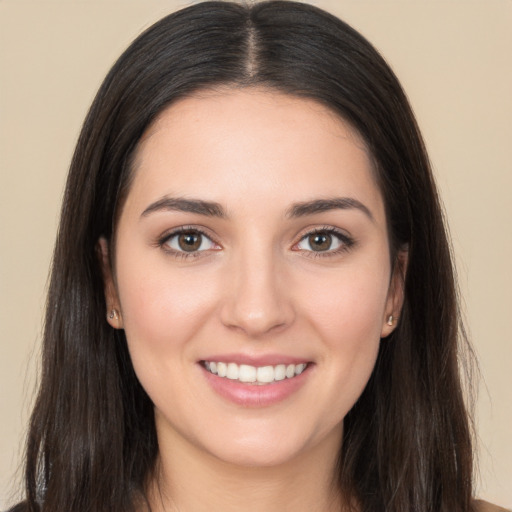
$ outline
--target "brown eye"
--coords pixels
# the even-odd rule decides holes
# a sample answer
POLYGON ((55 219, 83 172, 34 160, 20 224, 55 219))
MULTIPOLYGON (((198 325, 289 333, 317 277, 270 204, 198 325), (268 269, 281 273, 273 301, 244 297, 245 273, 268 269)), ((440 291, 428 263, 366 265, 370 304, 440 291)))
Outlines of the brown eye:
POLYGON ((353 242, 344 234, 329 230, 318 230, 305 235, 296 246, 298 250, 309 252, 316 252, 335 253, 337 250, 350 247, 353 242))
POLYGON ((163 243, 169 248, 176 252, 185 253, 201 252, 217 248, 216 244, 207 236, 198 231, 190 230, 192 231, 182 231, 169 236, 163 243))
POLYGON ((332 235, 325 233, 315 233, 308 236, 308 242, 311 250, 316 251, 326 251, 330 249, 332 244, 332 235))
POLYGON ((184 233, 178 236, 178 244, 181 250, 188 252, 192 252, 197 250, 200 248, 202 240, 202 235, 198 233, 184 233))

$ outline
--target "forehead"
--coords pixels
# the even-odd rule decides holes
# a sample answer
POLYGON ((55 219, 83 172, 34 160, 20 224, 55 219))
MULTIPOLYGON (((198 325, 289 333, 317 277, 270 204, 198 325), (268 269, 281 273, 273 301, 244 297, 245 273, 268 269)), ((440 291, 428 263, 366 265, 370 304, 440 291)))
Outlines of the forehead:
POLYGON ((151 200, 166 194, 182 196, 192 195, 223 203, 243 197, 262 201, 285 202, 293 197, 294 201, 306 201, 313 198, 347 194, 374 203, 381 203, 382 199, 375 180, 371 157, 360 135, 336 114, 318 102, 263 89, 227 89, 216 91, 204 91, 178 101, 162 112, 141 138, 134 161, 134 177, 128 199, 151 200))

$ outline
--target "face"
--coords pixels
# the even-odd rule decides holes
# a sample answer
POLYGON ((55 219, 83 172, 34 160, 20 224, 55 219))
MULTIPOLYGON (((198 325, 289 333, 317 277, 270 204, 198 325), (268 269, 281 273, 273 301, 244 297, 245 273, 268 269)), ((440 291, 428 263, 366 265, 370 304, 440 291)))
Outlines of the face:
MULTIPOLYGON (((398 312, 401 292, 392 273, 383 200, 375 181, 370 157, 358 134, 331 112, 315 102, 269 91, 244 89, 209 92, 179 101, 161 114, 142 139, 135 159, 134 178, 117 226, 114 271, 105 266, 107 303, 120 311, 119 317, 108 319, 114 328, 124 328, 136 375, 153 402, 160 446, 178 444, 193 453, 207 454, 228 462, 245 465, 277 465, 324 447, 337 452, 341 441, 343 419, 359 397, 372 372, 381 340, 392 331, 387 318, 398 312)), ((100 241, 106 262, 107 243, 100 241)))

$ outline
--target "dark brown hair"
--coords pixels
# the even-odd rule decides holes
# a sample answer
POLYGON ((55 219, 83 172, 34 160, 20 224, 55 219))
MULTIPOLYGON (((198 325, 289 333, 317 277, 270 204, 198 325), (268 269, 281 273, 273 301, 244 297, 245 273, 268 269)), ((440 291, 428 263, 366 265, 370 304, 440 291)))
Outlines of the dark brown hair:
POLYGON ((106 309, 101 272, 95 247, 100 237, 113 237, 117 214, 130 185, 131 161, 140 137, 159 113, 171 103, 202 89, 219 86, 262 87, 321 102, 351 124, 363 136, 375 162, 378 181, 385 202, 393 257, 402 246, 409 249, 404 305, 397 330, 381 346, 375 369, 361 397, 346 417, 337 478, 342 489, 360 503, 362 512, 466 512, 471 509, 472 477, 472 451, 470 429, 459 376, 460 344, 466 345, 460 325, 452 263, 441 210, 426 151, 410 107, 397 79, 376 50, 357 32, 337 18, 313 6, 288 1, 270 1, 248 6, 227 2, 204 2, 177 12, 159 21, 134 41, 115 64, 102 85, 85 120, 69 172, 51 273, 44 334, 41 384, 29 430, 26 463, 26 510, 52 512, 133 511, 155 464, 158 451, 152 403, 134 375, 123 331, 111 330, 104 317, 106 309))

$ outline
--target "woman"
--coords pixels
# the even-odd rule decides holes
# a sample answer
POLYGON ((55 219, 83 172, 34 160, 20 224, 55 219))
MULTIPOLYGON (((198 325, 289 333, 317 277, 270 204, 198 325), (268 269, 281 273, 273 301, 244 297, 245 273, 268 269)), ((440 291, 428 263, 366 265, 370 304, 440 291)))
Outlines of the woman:
POLYGON ((472 441, 458 373, 460 331, 451 261, 438 199, 420 134, 399 83, 375 50, 353 29, 317 8, 291 2, 269 2, 248 7, 207 1, 161 20, 133 43, 109 73, 89 112, 73 159, 65 196, 49 292, 40 393, 31 419, 26 466, 27 501, 19 510, 251 510, 466 511, 479 509, 472 499, 472 441))

